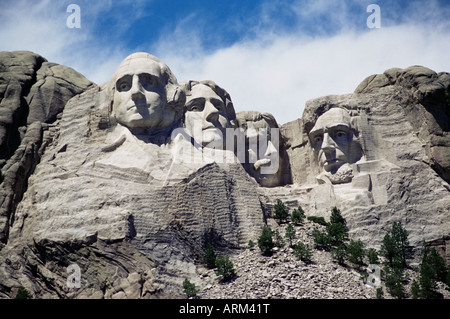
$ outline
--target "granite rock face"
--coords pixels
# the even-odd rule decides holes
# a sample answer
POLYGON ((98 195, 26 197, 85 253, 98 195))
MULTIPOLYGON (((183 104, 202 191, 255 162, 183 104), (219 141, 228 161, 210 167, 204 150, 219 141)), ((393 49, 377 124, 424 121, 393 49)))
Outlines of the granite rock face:
MULTIPOLYGON (((308 101, 302 118, 284 125, 282 129, 290 144, 288 151, 294 185, 284 196, 293 199, 293 205, 302 204, 311 215, 328 216, 333 205, 339 207, 349 222, 350 231, 368 244, 379 248, 383 236, 391 226, 393 221, 401 221, 410 233, 410 239, 415 247, 420 247, 423 241, 427 242, 447 237, 450 230, 450 202, 448 178, 448 161, 449 89, 449 73, 436 73, 426 68, 417 66, 404 69, 391 69, 380 75, 371 76, 365 79, 352 94, 326 96, 308 101), (358 142, 362 152, 360 158, 344 164, 335 173, 324 171, 311 144, 316 137, 312 132, 321 117, 336 109, 344 110, 349 116, 348 123, 352 130, 353 141, 358 142), (343 176, 347 179, 337 183, 343 176)), ((329 124, 328 133, 335 128, 329 124)), ((342 124, 346 120, 336 121, 342 124)))
POLYGON ((0 184, 0 242, 6 242, 9 230, 9 225, 12 221, 15 209, 21 199, 22 195, 26 188, 28 177, 38 162, 49 135, 53 129, 52 126, 56 119, 63 109, 65 104, 69 99, 95 85, 82 75, 71 68, 53 63, 49 63, 45 58, 28 51, 18 51, 14 52, 0 52, 0 184))
MULTIPOLYGON (((243 259, 249 241, 257 242, 263 224, 273 225, 272 210, 276 199, 280 199, 291 209, 301 205, 307 215, 328 217, 332 207, 337 206, 345 217, 352 237, 361 239, 369 247, 377 248, 394 221, 401 221, 410 234, 410 242, 416 249, 416 262, 424 241, 435 247, 448 259, 450 225, 449 146, 449 75, 424 68, 392 69, 364 80, 352 94, 324 96, 307 102, 303 116, 280 126, 270 114, 248 111, 235 113, 229 94, 212 81, 190 81, 180 84, 163 61, 144 53, 133 54, 125 59, 109 82, 97 86, 69 68, 53 64, 32 53, 3 53, 1 65, 6 84, 1 104, 5 103, 3 144, 2 189, 3 244, 0 248, 0 297, 11 299, 22 285, 36 298, 161 298, 182 296, 182 282, 187 277, 212 298, 217 281, 203 266, 206 243, 212 243, 219 253, 232 254, 242 270, 249 271, 243 259), (224 147, 230 136, 241 141, 245 148, 244 162, 235 148, 224 147), (263 175, 261 168, 273 165, 276 156, 278 171, 263 175), (257 131, 249 132, 249 128, 274 129, 268 139, 257 131), (252 138, 263 151, 251 148, 252 138)), ((295 293, 284 287, 282 296, 301 298, 304 284, 294 284, 295 293)), ((346 295, 334 282, 332 287, 319 286, 329 292, 313 296, 346 295)), ((284 258, 290 277, 298 265, 289 258, 284 258)), ((244 296, 276 296, 280 294, 255 294, 248 290, 244 296)), ((306 227, 301 235, 310 241, 311 228, 306 227)), ((364 289, 353 297, 372 295, 364 289)), ((352 287, 360 287, 356 279, 351 278, 352 287)), ((242 298, 236 289, 232 297, 242 298)), ((312 278, 306 271, 302 280, 312 278)), ((323 269, 338 269, 330 264, 323 269)))

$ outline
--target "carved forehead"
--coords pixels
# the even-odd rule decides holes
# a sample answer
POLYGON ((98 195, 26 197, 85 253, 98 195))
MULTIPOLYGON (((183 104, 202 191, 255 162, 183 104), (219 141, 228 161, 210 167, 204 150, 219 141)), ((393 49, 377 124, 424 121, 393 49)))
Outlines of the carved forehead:
POLYGON ((147 53, 142 52, 138 52, 130 55, 123 60, 115 72, 113 76, 112 81, 114 82, 125 75, 148 73, 157 77, 160 78, 166 77, 166 73, 170 77, 172 76, 166 65, 162 61, 155 57, 147 53))
POLYGON ((218 99, 222 100, 222 96, 221 98, 218 94, 216 94, 212 88, 206 85, 200 83, 192 87, 188 96, 187 94, 187 100, 189 100, 200 97, 207 97, 209 98, 214 97, 218 99))
POLYGON ((351 128, 351 118, 349 114, 346 110, 339 108, 332 108, 320 116, 317 120, 314 126, 311 130, 311 133, 315 131, 321 130, 332 127, 337 126, 346 126, 351 128))

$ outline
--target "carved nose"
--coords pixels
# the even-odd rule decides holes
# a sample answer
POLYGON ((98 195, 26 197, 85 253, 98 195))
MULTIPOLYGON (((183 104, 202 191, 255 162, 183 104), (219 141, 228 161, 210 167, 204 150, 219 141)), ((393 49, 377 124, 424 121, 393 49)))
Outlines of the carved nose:
POLYGON ((334 142, 331 137, 330 137, 328 133, 324 133, 323 140, 321 147, 322 150, 326 152, 332 151, 336 149, 334 142))
POLYGON ((139 79, 138 77, 134 77, 133 80, 131 92, 131 99, 134 101, 136 101, 144 99, 145 97, 144 91, 142 86, 140 82, 139 84, 139 79))
POLYGON ((206 120, 209 122, 213 122, 217 121, 219 116, 219 112, 217 108, 211 103, 210 102, 206 102, 205 104, 206 114, 206 120))

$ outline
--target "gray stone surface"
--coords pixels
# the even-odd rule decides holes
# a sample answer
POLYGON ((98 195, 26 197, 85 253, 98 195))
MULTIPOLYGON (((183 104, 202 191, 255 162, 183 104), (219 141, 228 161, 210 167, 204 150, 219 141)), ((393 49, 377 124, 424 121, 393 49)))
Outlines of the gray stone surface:
MULTIPOLYGON (((280 126, 270 114, 250 110, 235 114, 230 95, 212 81, 190 81, 179 84, 166 65, 148 54, 140 53, 127 57, 107 83, 97 86, 69 68, 53 64, 34 54, 17 52, 0 55, 2 101, 2 147, 10 152, 2 152, 2 207, 3 243, 0 247, 0 297, 13 298, 20 287, 24 287, 36 298, 161 298, 182 296, 182 282, 187 277, 202 289, 202 297, 265 298, 373 298, 374 292, 363 285, 357 274, 334 264, 329 255, 317 253, 314 264, 306 266, 297 262, 287 247, 268 260, 246 249, 250 239, 256 243, 263 224, 278 229, 272 217, 275 200, 280 198, 291 210, 301 205, 307 216, 329 216, 332 206, 338 206, 347 221, 351 237, 360 239, 369 247, 379 248, 382 239, 395 221, 401 221, 410 234, 410 243, 417 248, 414 263, 418 261, 423 240, 438 248, 441 254, 448 256, 450 189, 448 178, 449 75, 420 67, 394 69, 366 78, 352 94, 324 96, 308 101, 302 117, 280 126), (197 117, 202 123, 201 129, 233 129, 233 134, 248 134, 248 128, 279 128, 279 170, 271 176, 261 176, 258 170, 273 161, 269 153, 277 138, 263 139, 264 155, 253 153, 247 139, 245 163, 223 142, 204 145, 186 123, 186 113, 189 121, 197 117), (231 255, 238 271, 238 279, 228 287, 218 283, 215 275, 204 267, 203 257, 207 242, 213 243, 219 253, 231 255), (71 264, 80 267, 81 286, 72 289, 67 281, 71 264), (198 92, 187 88, 189 83, 213 83, 214 91, 203 85, 198 92), (121 107, 130 114, 118 114, 121 107), (154 111, 160 115, 149 116, 154 111)), ((311 243, 312 223, 297 227, 301 240, 311 243)))
POLYGON ((14 52, 0 52, 0 193, 0 242, 6 242, 10 223, 12 222, 15 209, 22 197, 27 185, 27 179, 38 162, 53 125, 68 99, 95 85, 82 75, 69 67, 47 62, 47 60, 37 54, 26 51, 16 51, 14 52))

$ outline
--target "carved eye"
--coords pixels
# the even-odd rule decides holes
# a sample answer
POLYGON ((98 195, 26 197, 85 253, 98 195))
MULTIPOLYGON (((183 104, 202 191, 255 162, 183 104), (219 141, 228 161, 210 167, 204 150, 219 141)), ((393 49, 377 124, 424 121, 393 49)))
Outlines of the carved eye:
POLYGON ((157 78, 149 74, 141 74, 139 77, 140 82, 144 89, 148 91, 153 89, 153 88, 159 84, 157 78))
POLYGON ((198 112, 202 111, 203 109, 203 107, 201 105, 195 104, 189 107, 189 111, 198 112))
POLYGON ((217 100, 213 100, 211 101, 215 108, 219 111, 224 111, 224 103, 221 101, 217 100))
POLYGON ((117 81, 116 85, 116 89, 120 92, 122 92, 130 90, 131 86, 131 77, 127 76, 125 76, 117 81))
POLYGON ((336 132, 336 137, 340 139, 343 139, 347 137, 347 132, 341 130, 336 132))
POLYGON ((129 87, 130 86, 126 83, 121 83, 119 87, 120 90, 123 91, 127 90, 129 87))
POLYGON ((321 135, 318 135, 314 137, 313 140, 313 141, 315 144, 320 143, 322 142, 323 138, 321 135))

